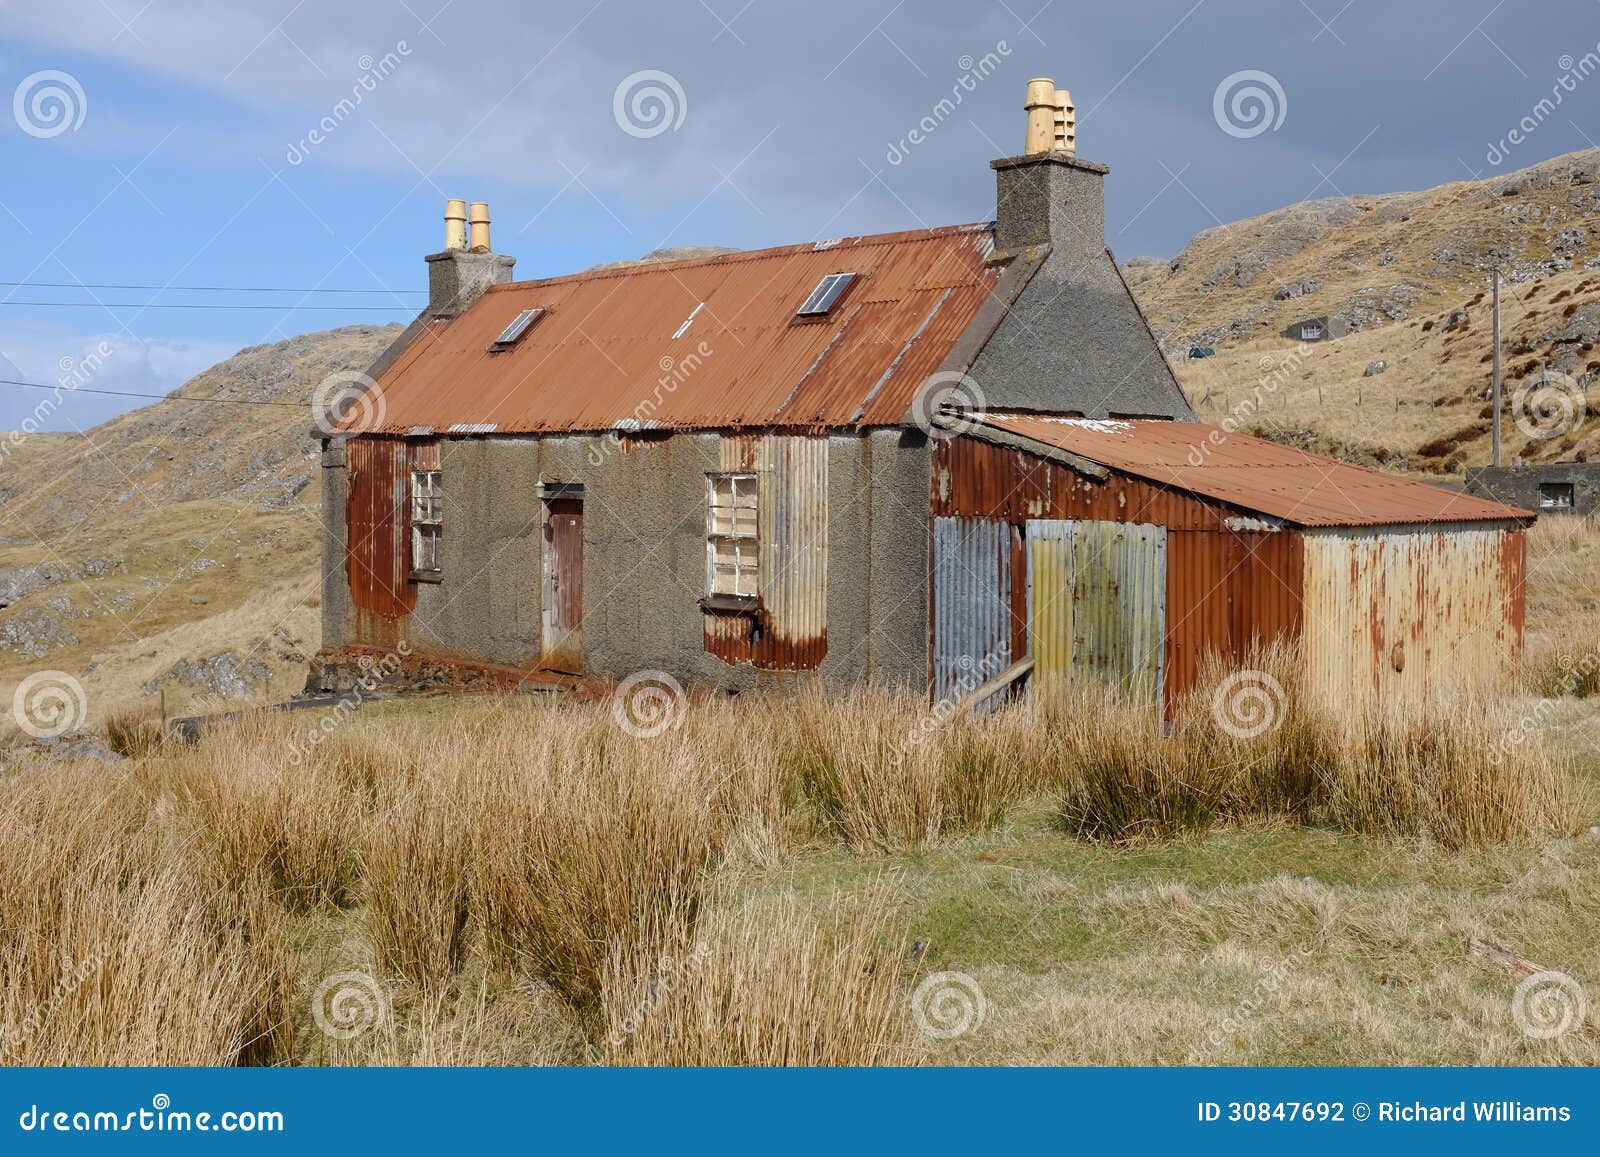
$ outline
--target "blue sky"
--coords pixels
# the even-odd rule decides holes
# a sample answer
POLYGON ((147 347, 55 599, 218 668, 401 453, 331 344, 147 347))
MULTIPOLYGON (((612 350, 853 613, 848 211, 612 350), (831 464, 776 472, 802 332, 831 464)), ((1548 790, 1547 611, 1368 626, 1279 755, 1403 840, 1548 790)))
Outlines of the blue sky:
MULTIPOLYGON (((92 385, 160 393, 242 347, 336 325, 408 318, 424 286, 423 255, 440 247, 445 197, 490 201, 496 249, 517 256, 519 277, 550 275, 677 244, 762 245, 987 218, 993 211, 992 157, 1021 150, 1024 81, 1050 74, 1076 98, 1080 155, 1110 164, 1106 235, 1119 256, 1174 254, 1197 230, 1303 199, 1421 187, 1522 167, 1600 141, 1600 73, 1575 80, 1552 112, 1535 110, 1600 44, 1600 5, 1593 0, 1498 3, 1493 0, 1156 0, 1120 6, 1062 0, 815 0, 803 5, 767 0, 555 0, 534 5, 488 0, 240 1, 221 4, 144 0, 0 1, 0 136, 0 281, 374 289, 369 295, 235 295, 0 286, 0 376, 47 382, 102 342, 111 350, 92 385), (1243 86, 1266 94, 1269 125, 1228 112, 1227 95, 1243 86), (666 121, 630 112, 628 94, 653 87, 666 96, 666 121), (273 304, 270 310, 140 309, 147 302, 273 304), (1492 150, 1526 116, 1537 121, 1524 143, 1492 150), (32 301, 85 302, 88 308, 23 305, 32 301)), ((76 394, 51 419, 53 429, 85 428, 138 402, 76 394)), ((0 386, 0 428, 17 427, 38 403, 37 392, 0 386)))

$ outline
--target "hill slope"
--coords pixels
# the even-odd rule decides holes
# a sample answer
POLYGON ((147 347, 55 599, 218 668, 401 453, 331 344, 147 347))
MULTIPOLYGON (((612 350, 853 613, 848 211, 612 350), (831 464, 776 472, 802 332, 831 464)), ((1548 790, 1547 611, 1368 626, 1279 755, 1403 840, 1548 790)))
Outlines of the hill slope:
POLYGON ((319 640, 320 504, 311 438, 310 393, 330 372, 363 369, 401 328, 355 326, 246 349, 175 390, 173 398, 222 397, 290 405, 256 406, 163 402, 133 411, 82 434, 31 437, 7 456, 0 477, 0 691, 8 703, 13 685, 28 672, 49 669, 68 672, 84 683, 91 719, 164 699, 173 713, 291 695, 303 684, 304 662, 319 640))
MULTIPOLYGON (((1170 262, 1136 258, 1125 266, 1130 283, 1162 339, 1201 417, 1215 422, 1231 413, 1245 425, 1357 458, 1440 475, 1489 461, 1489 438, 1482 394, 1490 384, 1491 327, 1487 273, 1498 263, 1506 272, 1502 303, 1508 416, 1516 386, 1548 368, 1573 377, 1572 390, 1592 387, 1600 362, 1591 357, 1600 324, 1600 152, 1590 149, 1487 181, 1454 183, 1419 192, 1313 201, 1204 231, 1170 262), (1348 337, 1303 345, 1284 335, 1291 322, 1328 315, 1348 326, 1348 337), (1214 346, 1217 356, 1197 361, 1185 357, 1191 346, 1214 346)), ((1600 423, 1585 422, 1565 436, 1532 442, 1508 418, 1506 451, 1542 459, 1592 448, 1600 441, 1600 423)))

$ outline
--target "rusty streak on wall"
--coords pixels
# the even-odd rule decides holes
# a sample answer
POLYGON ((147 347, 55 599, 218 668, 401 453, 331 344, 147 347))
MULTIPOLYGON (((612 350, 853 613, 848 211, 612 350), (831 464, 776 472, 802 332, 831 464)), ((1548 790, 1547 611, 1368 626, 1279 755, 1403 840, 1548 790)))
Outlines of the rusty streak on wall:
MULTIPOLYGON (((347 473, 347 546, 346 567, 355 617, 351 642, 361 645, 388 648, 409 637, 408 620, 416 605, 417 589, 410 577, 409 507, 411 470, 439 470, 438 442, 367 436, 349 439, 344 447, 347 473)), ((448 512, 445 533, 450 533, 448 512)))

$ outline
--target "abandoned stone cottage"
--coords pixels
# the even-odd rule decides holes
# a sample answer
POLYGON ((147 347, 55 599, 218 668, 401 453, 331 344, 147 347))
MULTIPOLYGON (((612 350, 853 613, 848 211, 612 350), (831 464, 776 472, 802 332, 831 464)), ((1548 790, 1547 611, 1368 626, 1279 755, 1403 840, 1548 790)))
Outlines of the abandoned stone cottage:
POLYGON ((1521 646, 1523 533, 1531 515, 1495 503, 1413 483, 1198 424, 1104 241, 1103 167, 1076 156, 1068 97, 1044 80, 1029 83, 1027 152, 991 162, 998 183, 995 220, 514 282, 511 259, 490 250, 487 206, 448 206, 446 249, 429 257, 430 305, 370 370, 374 384, 321 436, 325 522, 324 648, 312 680, 329 690, 347 684, 359 661, 400 649, 407 665, 503 680, 564 675, 615 683, 643 670, 731 690, 790 680, 913 684, 937 697, 965 696, 1004 672, 1094 674, 1141 686, 1170 704, 1193 684, 1206 651, 1242 657, 1255 639, 1303 638, 1314 681, 1334 697, 1423 687, 1466 670, 1499 670, 1521 646))

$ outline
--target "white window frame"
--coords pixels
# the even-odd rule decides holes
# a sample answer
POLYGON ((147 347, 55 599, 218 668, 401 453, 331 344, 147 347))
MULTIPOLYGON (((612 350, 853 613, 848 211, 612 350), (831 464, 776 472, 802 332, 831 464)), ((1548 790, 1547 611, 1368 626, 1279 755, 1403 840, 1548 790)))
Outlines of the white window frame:
POLYGON ((706 597, 711 598, 760 599, 759 554, 759 487, 756 473, 710 473, 706 477, 706 597), (731 547, 734 559, 732 571, 718 561, 719 548, 726 554, 731 547))
POLYGON ((1575 485, 1568 483, 1538 483, 1538 505, 1540 509, 1551 510, 1573 510, 1575 506, 1575 485))
POLYGON ((412 470, 411 475, 410 505, 411 553, 411 571, 415 575, 437 576, 442 572, 442 559, 440 553, 442 546, 443 508, 442 475, 441 470, 412 470), (433 566, 422 565, 430 555, 433 566))

